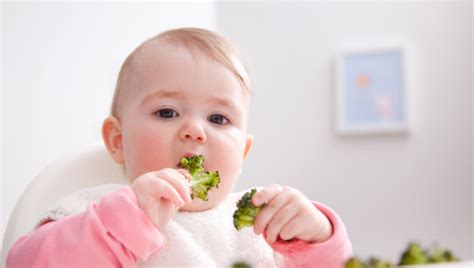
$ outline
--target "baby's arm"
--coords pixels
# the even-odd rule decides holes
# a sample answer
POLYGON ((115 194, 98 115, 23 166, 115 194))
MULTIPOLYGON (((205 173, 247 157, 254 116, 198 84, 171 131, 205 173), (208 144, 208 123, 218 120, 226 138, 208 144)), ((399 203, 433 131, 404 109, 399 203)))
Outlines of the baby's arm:
POLYGON ((86 211, 76 215, 68 216, 60 220, 47 223, 17 241, 11 249, 7 258, 7 267, 134 267, 138 261, 142 261, 147 259, 161 248, 164 242, 164 238, 158 229, 170 219, 179 206, 174 204, 188 203, 189 193, 182 189, 186 184, 178 185, 179 190, 172 190, 168 187, 185 178, 173 170, 164 170, 159 172, 148 173, 136 179, 131 187, 124 187, 116 191, 103 196, 99 203, 90 203, 86 211), (176 191, 183 192, 183 197, 176 196, 176 191), (151 218, 154 213, 160 217, 151 218), (159 195, 154 191, 160 190, 159 195))
POLYGON ((136 198, 130 187, 125 187, 103 196, 99 204, 90 203, 86 211, 76 215, 68 216, 60 220, 47 223, 17 241, 9 252, 6 263, 7 267, 64 267, 68 266, 79 267, 129 267, 135 265, 140 260, 146 259, 163 245, 163 237, 138 207, 136 198))
POLYGON ((324 267, 331 268, 342 267, 345 260, 352 256, 352 248, 344 224, 334 211, 324 205, 312 202, 298 190, 288 187, 282 187, 278 185, 271 185, 258 192, 253 199, 255 205, 267 203, 257 216, 254 227, 255 234, 263 233, 267 241, 275 251, 284 256, 284 260, 287 267, 324 267))

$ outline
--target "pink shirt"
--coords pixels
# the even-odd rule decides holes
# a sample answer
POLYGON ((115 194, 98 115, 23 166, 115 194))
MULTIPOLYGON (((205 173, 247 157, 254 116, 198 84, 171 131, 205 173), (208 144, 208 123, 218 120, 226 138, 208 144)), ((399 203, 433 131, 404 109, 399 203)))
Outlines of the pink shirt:
MULTIPOLYGON (((17 241, 9 252, 6 263, 6 267, 135 267, 139 261, 145 261, 161 249, 166 239, 152 224, 138 206, 136 198, 130 187, 125 187, 104 196, 98 204, 91 202, 84 213, 68 216, 60 220, 46 223, 17 241), (129 227, 132 222, 134 228, 129 227)), ((284 256, 286 267, 320 267, 329 268, 343 267, 343 262, 352 256, 352 248, 343 222, 331 209, 319 203, 315 203, 316 207, 327 216, 333 227, 333 233, 330 239, 322 243, 309 243, 297 240, 289 241, 279 240, 270 245, 274 250, 284 256)))

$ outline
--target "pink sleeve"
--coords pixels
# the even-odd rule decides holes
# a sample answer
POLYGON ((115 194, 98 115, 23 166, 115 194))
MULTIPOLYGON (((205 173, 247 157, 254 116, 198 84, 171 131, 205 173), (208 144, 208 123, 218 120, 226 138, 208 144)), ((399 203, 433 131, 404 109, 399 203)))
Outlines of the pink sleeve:
POLYGON ((339 216, 330 208, 322 204, 314 202, 314 205, 328 218, 332 225, 333 229, 333 233, 327 241, 320 243, 310 243, 300 240, 284 241, 280 239, 271 245, 274 250, 284 256, 286 267, 315 267, 338 268, 344 267, 344 263, 348 258, 352 257, 352 247, 348 237, 347 232, 343 223, 339 216))
POLYGON ((85 212, 75 215, 65 217, 60 220, 47 223, 17 241, 9 252, 6 263, 6 267, 134 267, 138 261, 145 260, 158 251, 164 245, 164 238, 152 224, 143 212, 138 207, 136 198, 130 187, 125 187, 103 196, 99 204, 91 202, 85 212))

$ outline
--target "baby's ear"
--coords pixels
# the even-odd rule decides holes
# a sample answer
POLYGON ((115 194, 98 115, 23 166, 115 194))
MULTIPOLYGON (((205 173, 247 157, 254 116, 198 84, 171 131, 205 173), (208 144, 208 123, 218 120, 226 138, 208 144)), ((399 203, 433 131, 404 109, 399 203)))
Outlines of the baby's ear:
POLYGON ((124 163, 123 153, 122 138, 120 127, 120 123, 117 118, 113 116, 109 116, 104 120, 102 128, 102 134, 103 140, 111 157, 112 157, 115 162, 120 164, 124 163))
POLYGON ((246 159, 247 156, 250 151, 251 147, 252 147, 254 138, 253 135, 248 133, 246 139, 246 144, 245 146, 244 157, 242 158, 246 159))

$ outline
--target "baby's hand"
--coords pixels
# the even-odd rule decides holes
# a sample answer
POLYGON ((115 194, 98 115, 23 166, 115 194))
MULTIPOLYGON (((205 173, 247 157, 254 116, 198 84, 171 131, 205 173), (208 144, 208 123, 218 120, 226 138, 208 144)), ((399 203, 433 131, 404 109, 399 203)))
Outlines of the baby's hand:
POLYGON ((143 210, 154 226, 160 230, 175 214, 179 208, 191 202, 189 187, 189 181, 185 178, 190 178, 190 175, 185 171, 168 168, 159 171, 147 173, 139 177, 132 183, 131 187, 135 194, 136 195, 139 207, 143 210))
POLYGON ((319 211, 305 195, 293 188, 273 184, 261 190, 255 194, 252 201, 257 206, 267 203, 265 207, 260 211, 256 218, 254 226, 254 233, 259 234, 266 232, 266 238, 269 243, 274 243, 278 237, 284 240, 289 240, 294 238, 310 242, 323 242, 329 239, 332 233, 332 227, 329 221, 323 213, 319 211))

